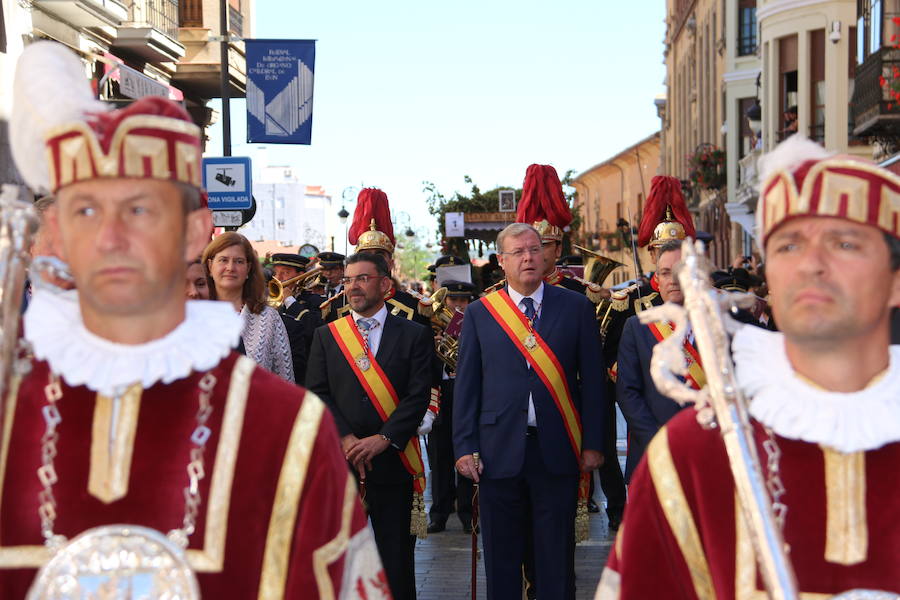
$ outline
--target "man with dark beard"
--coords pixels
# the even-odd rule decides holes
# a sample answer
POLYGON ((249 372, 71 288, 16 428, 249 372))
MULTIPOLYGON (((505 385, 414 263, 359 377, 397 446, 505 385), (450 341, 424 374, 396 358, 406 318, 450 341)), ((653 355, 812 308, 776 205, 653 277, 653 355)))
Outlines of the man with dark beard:
POLYGON ((422 497, 425 481, 423 463, 416 430, 429 404, 433 345, 430 329, 412 321, 389 313, 384 298, 392 285, 387 264, 380 255, 368 253, 358 253, 348 258, 342 283, 350 310, 349 314, 317 329, 314 336, 307 373, 307 387, 321 396, 334 415, 345 456, 357 474, 393 595, 396 600, 415 598, 414 553, 415 534, 425 536, 425 518, 422 497))

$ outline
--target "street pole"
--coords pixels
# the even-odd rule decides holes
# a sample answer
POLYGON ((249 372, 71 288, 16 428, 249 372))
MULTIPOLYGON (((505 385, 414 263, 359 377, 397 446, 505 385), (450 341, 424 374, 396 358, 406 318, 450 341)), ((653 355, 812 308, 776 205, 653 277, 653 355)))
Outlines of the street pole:
POLYGON ((231 142, 229 80, 228 45, 229 43, 228 24, 228 12, 227 0, 220 0, 220 28, 221 40, 220 44, 222 115, 223 156, 231 156, 231 142))

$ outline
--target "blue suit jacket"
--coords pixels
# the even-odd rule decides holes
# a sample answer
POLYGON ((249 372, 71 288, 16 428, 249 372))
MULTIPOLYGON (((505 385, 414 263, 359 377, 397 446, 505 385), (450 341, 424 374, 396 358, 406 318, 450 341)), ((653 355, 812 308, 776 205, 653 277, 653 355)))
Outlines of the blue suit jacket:
MULTIPOLYGON (((504 478, 519 475, 524 463, 529 392, 533 398, 541 452, 548 469, 557 474, 578 474, 579 467, 559 411, 543 383, 480 300, 467 307, 462 331, 453 404, 453 444, 456 458, 479 451, 484 462, 484 478, 504 478)), ((545 284, 541 314, 536 329, 556 355, 565 373, 575 406, 581 418, 583 433, 582 448, 602 451, 605 415, 603 397, 605 370, 602 363, 600 342, 592 305, 584 296, 572 291, 545 284)))
POLYGON ((658 391, 650 374, 650 362, 654 346, 658 343, 648 326, 640 323, 637 316, 631 316, 625 323, 618 350, 617 382, 616 386, 617 400, 628 425, 629 436, 625 478, 629 483, 631 475, 637 467, 649 442, 660 428, 683 407, 658 391))

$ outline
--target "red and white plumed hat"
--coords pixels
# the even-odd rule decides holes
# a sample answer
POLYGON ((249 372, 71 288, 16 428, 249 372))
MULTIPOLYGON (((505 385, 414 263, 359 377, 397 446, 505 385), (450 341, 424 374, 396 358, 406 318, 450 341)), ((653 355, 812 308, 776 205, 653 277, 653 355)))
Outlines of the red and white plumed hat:
POLYGON ((671 240, 682 240, 688 237, 696 238, 695 227, 681 190, 681 181, 676 177, 661 175, 652 177, 650 190, 643 212, 638 232, 638 246, 642 247, 648 245, 652 248, 658 247, 671 240))
POLYGON ((65 47, 53 42, 41 41, 29 45, 19 58, 14 82, 11 127, 12 154, 16 165, 29 187, 38 193, 54 192, 70 184, 100 178, 149 178, 186 184, 201 189, 201 130, 178 103, 159 97, 142 98, 122 109, 110 110, 93 96, 82 62, 65 47))
POLYGON ((793 218, 812 216, 839 218, 874 227, 900 239, 900 177, 881 167, 854 157, 831 154, 817 144, 796 134, 759 159, 761 188, 757 213, 757 233, 760 240, 760 247, 764 248, 766 240, 780 225, 793 218))
POLYGON ((542 242, 553 241, 561 243, 565 227, 569 226, 573 218, 564 196, 561 183, 555 168, 549 165, 532 164, 527 168, 521 197, 517 211, 516 222, 532 224, 540 235, 542 242))
POLYGON ((351 227, 348 231, 348 240, 350 244, 356 245, 356 252, 369 249, 374 250, 384 250, 389 254, 393 254, 395 240, 387 195, 382 190, 375 188, 364 188, 359 193, 351 227))

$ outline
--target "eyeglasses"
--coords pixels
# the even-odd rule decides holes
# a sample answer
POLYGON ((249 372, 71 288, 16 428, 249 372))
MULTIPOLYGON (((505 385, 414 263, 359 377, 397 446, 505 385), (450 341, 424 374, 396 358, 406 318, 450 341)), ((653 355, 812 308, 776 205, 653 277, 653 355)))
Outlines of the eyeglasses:
POLYGON ((501 254, 505 254, 510 256, 518 260, 523 258, 527 254, 531 256, 536 256, 542 252, 542 246, 532 246, 532 247, 516 249, 516 250, 509 252, 501 252, 501 254))
POLYGON ((222 266, 226 266, 230 263, 234 265, 239 267, 247 265, 247 259, 240 257, 234 257, 220 256, 215 258, 215 263, 222 266))
POLYGON ((384 276, 376 275, 363 274, 353 277, 343 277, 339 280, 341 284, 345 287, 349 287, 355 283, 359 283, 361 285, 366 285, 370 279, 373 280, 382 278, 384 276))

